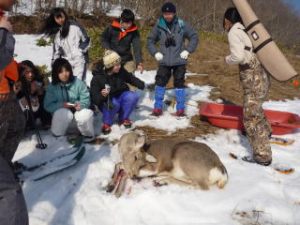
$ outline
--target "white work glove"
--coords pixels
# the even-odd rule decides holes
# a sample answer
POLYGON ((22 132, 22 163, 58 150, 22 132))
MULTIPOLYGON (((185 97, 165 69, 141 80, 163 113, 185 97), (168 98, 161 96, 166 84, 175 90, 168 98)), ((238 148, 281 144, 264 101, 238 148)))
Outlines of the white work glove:
POLYGON ((189 52, 185 50, 181 52, 180 55, 181 58, 187 60, 189 55, 189 52))
POLYGON ((156 57, 154 58, 158 61, 161 61, 163 58, 163 54, 159 52, 157 52, 154 57, 156 57))

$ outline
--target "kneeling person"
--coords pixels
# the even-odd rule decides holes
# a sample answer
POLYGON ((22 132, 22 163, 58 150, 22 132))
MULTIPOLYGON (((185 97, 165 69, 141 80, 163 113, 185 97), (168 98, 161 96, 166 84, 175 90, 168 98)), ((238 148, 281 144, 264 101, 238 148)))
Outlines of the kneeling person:
POLYGON ((137 78, 132 74, 126 71, 121 65, 121 58, 116 52, 108 50, 103 58, 103 62, 97 65, 97 66, 93 72, 94 77, 91 82, 91 95, 92 103, 98 106, 100 110, 103 114, 103 121, 102 132, 106 134, 110 133, 114 118, 116 114, 119 114, 119 123, 127 128, 131 127, 132 123, 130 119, 130 115, 133 111, 137 104, 139 99, 139 96, 137 92, 130 91, 127 83, 128 83, 140 89, 144 89, 145 85, 144 82, 137 78))
POLYGON ((52 83, 48 86, 45 97, 44 104, 45 109, 49 112, 53 114, 52 122, 51 126, 51 130, 54 136, 64 136, 70 124, 74 119, 81 134, 85 137, 85 141, 90 141, 94 138, 93 115, 93 111, 89 109, 90 105, 90 97, 89 92, 85 83, 77 78, 73 74, 72 67, 68 61, 63 58, 59 58, 53 63, 52 70, 52 83))

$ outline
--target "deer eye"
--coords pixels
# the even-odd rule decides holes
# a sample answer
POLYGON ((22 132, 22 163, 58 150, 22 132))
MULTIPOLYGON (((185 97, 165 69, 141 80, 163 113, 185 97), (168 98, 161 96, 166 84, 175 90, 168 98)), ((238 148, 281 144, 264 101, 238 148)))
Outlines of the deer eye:
POLYGON ((139 160, 138 159, 137 156, 134 157, 135 161, 139 160))

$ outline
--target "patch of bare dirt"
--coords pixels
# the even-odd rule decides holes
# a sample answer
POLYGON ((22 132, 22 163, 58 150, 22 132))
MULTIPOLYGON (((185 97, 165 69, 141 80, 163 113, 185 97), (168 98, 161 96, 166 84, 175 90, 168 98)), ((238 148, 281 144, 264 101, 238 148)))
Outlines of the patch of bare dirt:
MULTIPOLYGON (((195 53, 192 54, 188 65, 188 70, 200 74, 207 74, 207 76, 200 75, 190 76, 186 79, 186 83, 192 83, 196 85, 209 85, 215 87, 212 91, 210 97, 212 100, 221 99, 227 103, 225 104, 236 104, 241 105, 243 104, 242 89, 239 79, 238 66, 229 66, 224 63, 224 58, 229 52, 228 45, 225 41, 213 40, 201 40, 200 45, 195 53)), ((271 86, 268 100, 280 100, 300 98, 300 89, 295 89, 292 85, 291 81, 283 82, 279 82, 274 79, 271 79, 271 86)), ((200 120, 200 116, 194 116, 191 122, 193 126, 184 130, 180 130, 170 135, 173 137, 181 137, 192 138, 205 135, 216 132, 218 128, 212 126, 207 122, 200 120)), ((165 131, 158 130, 153 128, 143 127, 142 129, 152 138, 156 139, 164 137, 168 135, 165 131)), ((300 71, 300 59, 296 56, 291 54, 287 54, 289 60, 298 72, 300 71)), ((156 65, 151 60, 152 67, 149 69, 156 69, 156 65)), ((169 88, 173 88, 172 81, 168 85, 169 88)), ((299 76, 294 79, 300 79, 299 76)))

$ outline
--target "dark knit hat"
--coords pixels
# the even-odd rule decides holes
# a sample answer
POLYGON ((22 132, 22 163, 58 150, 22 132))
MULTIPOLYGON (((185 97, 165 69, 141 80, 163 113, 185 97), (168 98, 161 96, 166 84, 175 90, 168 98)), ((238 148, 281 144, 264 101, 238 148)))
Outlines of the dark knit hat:
POLYGON ((171 13, 176 13, 176 7, 173 3, 169 2, 166 2, 162 7, 161 9, 162 13, 168 12, 171 13))
POLYGON ((135 16, 133 12, 129 9, 124 9, 121 14, 121 17, 120 17, 123 22, 134 22, 135 18, 135 16))

